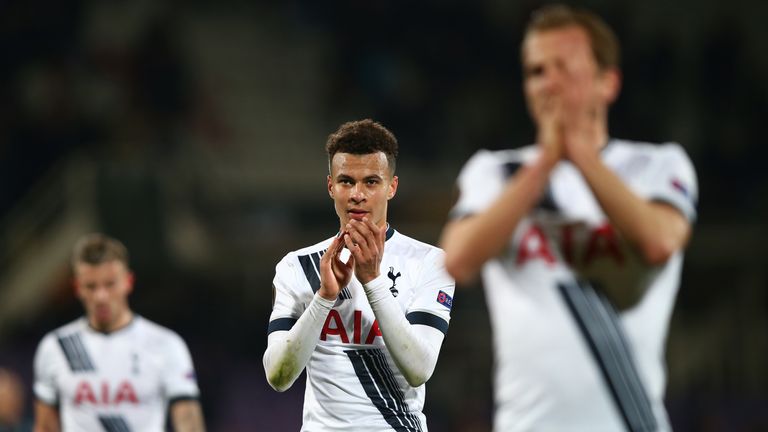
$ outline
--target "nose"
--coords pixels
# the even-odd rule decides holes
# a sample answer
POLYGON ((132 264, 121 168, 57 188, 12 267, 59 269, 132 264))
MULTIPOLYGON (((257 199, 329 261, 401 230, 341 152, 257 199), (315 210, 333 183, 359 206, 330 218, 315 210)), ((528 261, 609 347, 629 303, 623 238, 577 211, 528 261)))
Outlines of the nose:
POLYGON ((350 198, 354 203, 359 203, 365 200, 365 196, 364 192, 363 185, 360 181, 353 186, 350 196, 350 198))
POLYGON ((549 95, 554 94, 557 92, 561 85, 562 78, 562 74, 550 67, 551 68, 545 68, 542 73, 541 80, 541 91, 549 95))
POLYGON ((98 303, 102 303, 106 301, 108 298, 108 290, 103 286, 99 286, 95 289, 94 294, 94 298, 98 303))

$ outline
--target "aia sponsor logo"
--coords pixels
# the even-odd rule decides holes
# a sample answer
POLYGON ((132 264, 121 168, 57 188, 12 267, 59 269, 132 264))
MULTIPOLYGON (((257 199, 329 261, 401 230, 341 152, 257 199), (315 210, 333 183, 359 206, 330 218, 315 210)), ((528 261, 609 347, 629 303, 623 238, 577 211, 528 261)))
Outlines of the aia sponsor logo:
POLYGON ((82 404, 105 405, 139 404, 136 392, 130 381, 125 380, 120 382, 117 386, 112 387, 108 381, 103 381, 92 385, 87 381, 80 381, 77 385, 74 397, 74 403, 77 407, 82 404))
POLYGON ((331 309, 325 322, 319 340, 326 341, 329 336, 335 336, 339 338, 342 343, 348 343, 361 344, 364 339, 364 344, 372 344, 376 337, 382 336, 378 323, 375 319, 369 328, 363 328, 362 315, 362 311, 356 310, 354 311, 351 336, 347 329, 349 323, 345 326, 343 319, 337 310, 331 309), (365 339, 362 338, 365 333, 365 339))
POLYGON ((575 227, 571 225, 565 225, 560 228, 560 243, 551 243, 543 229, 535 224, 530 226, 523 234, 519 243, 516 260, 516 265, 524 265, 530 261, 541 260, 552 266, 557 260, 553 249, 558 246, 564 260, 570 265, 578 265, 589 266, 596 260, 606 258, 613 260, 617 265, 623 265, 627 258, 620 246, 618 236, 611 225, 606 223, 590 230, 586 233, 586 237, 580 241, 575 240, 575 227))

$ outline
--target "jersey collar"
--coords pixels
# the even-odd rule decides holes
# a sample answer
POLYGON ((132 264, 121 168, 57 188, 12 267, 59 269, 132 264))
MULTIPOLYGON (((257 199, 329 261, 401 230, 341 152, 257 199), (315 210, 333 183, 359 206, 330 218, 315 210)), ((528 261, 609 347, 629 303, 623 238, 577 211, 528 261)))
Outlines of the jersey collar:
POLYGON ((102 331, 95 328, 91 326, 87 315, 82 317, 83 320, 87 329, 95 333, 98 333, 105 336, 109 336, 117 334, 124 332, 133 327, 139 317, 139 315, 132 311, 132 315, 130 321, 123 326, 114 330, 110 331, 102 331))
POLYGON ((388 222, 387 224, 387 228, 385 241, 388 240, 394 235, 395 231, 393 227, 392 228, 388 222))

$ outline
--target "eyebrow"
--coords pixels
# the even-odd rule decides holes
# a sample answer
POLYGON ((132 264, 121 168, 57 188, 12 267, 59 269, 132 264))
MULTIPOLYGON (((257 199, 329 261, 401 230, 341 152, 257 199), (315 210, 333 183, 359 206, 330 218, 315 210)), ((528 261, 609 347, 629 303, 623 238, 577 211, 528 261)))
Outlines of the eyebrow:
MULTIPOLYGON (((354 178, 349 175, 341 173, 336 176, 336 180, 354 180, 354 178)), ((374 179, 377 180, 384 180, 382 179, 384 178, 377 174, 373 174, 365 177, 361 180, 365 181, 374 179)))

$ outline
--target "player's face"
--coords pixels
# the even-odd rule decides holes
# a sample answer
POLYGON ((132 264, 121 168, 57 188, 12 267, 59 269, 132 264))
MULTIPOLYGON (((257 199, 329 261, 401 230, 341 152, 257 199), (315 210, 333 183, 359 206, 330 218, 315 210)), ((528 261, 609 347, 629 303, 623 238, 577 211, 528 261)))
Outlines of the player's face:
POLYGON ((614 69, 600 70, 593 53, 588 35, 585 30, 577 26, 571 26, 556 29, 537 31, 528 34, 523 43, 523 56, 524 90, 529 111, 536 123, 540 124, 543 117, 557 103, 561 103, 568 109, 584 110, 604 112, 618 94, 618 71, 614 69))
POLYGON ((382 152, 361 155, 342 153, 336 153, 331 161, 331 173, 328 177, 328 193, 334 201, 335 209, 340 221, 342 229, 352 219, 361 220, 366 217, 378 226, 386 225, 387 203, 396 193, 398 182, 397 176, 391 176, 386 155, 382 152))
POLYGON ((76 294, 83 304, 90 324, 99 331, 111 331, 122 325, 129 316, 128 296, 132 290, 133 284, 133 276, 122 261, 115 260, 95 265, 78 263, 75 268, 75 284, 76 294))

